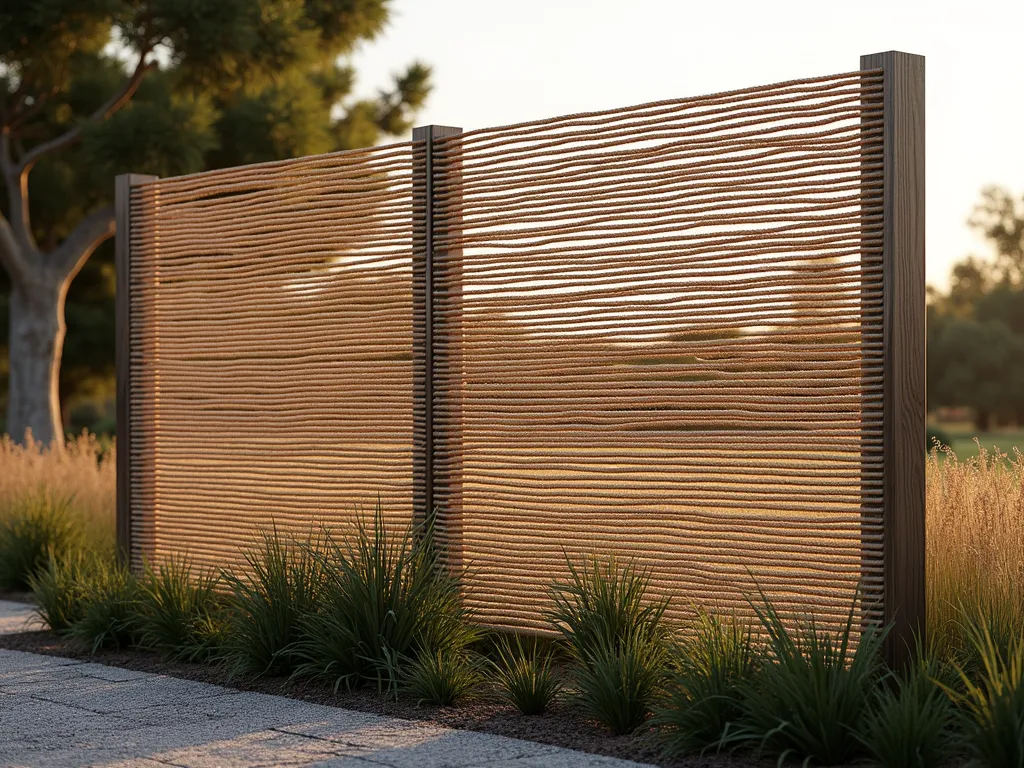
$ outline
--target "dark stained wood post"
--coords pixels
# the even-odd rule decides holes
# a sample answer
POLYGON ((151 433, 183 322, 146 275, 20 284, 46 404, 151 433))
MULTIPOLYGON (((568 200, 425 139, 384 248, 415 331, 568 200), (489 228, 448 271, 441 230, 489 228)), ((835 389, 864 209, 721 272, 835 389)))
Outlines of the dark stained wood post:
MULTIPOLYGON (((457 127, 430 125, 413 129, 413 142, 423 142, 415 151, 414 192, 414 351, 416 411, 414 445, 414 470, 416 477, 414 504, 417 524, 433 525, 436 521, 439 500, 446 496, 450 505, 451 493, 442 493, 438 482, 448 482, 450 473, 439 468, 438 454, 450 446, 450 440, 439 432, 442 418, 435 406, 450 398, 451 368, 449 359, 442 367, 435 364, 451 349, 453 339, 450 324, 437 310, 443 302, 451 310, 451 301, 456 292, 461 296, 461 250, 439 249, 435 241, 445 234, 450 234, 450 216, 442 220, 437 214, 440 196, 445 191, 448 172, 434 168, 438 140, 461 134, 463 129, 457 127), (448 379, 441 387, 436 386, 441 377, 448 379)), ((447 519, 445 542, 452 550, 455 536, 450 523, 462 511, 449 509, 444 513, 447 519)))
POLYGON ((116 352, 116 523, 118 556, 124 564, 131 565, 131 519, 130 456, 131 442, 130 403, 131 301, 130 278, 131 256, 131 191, 133 187, 157 180, 156 176, 133 174, 116 176, 115 194, 116 235, 115 240, 116 289, 115 308, 116 330, 115 338, 116 352))
POLYGON ((861 57, 861 70, 883 69, 884 230, 883 235, 883 398, 884 607, 885 622, 893 624, 887 640, 886 656, 890 663, 899 666, 908 663, 915 649, 915 636, 923 637, 925 626, 925 449, 926 417, 925 384, 925 61, 923 56, 891 51, 861 57))

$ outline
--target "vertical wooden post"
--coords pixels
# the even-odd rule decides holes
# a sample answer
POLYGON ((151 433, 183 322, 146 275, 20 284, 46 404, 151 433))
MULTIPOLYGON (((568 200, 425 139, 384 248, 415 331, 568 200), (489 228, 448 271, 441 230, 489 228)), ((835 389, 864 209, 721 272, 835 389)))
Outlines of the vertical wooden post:
POLYGON ((437 342, 438 320, 436 309, 439 293, 448 287, 439 283, 439 277, 447 282, 451 275, 439 264, 444 257, 435 247, 435 239, 439 232, 436 214, 436 196, 443 190, 444 181, 435 170, 434 161, 437 140, 461 134, 462 129, 457 127, 431 125, 413 128, 413 141, 423 143, 415 152, 414 191, 414 364, 417 370, 415 388, 421 401, 416 404, 415 469, 417 489, 414 494, 417 523, 433 526, 437 512, 437 470, 435 462, 438 445, 435 403, 445 392, 435 392, 436 375, 435 364, 440 346, 437 342))
POLYGON ((925 57, 893 51, 861 56, 861 70, 883 69, 883 218, 883 396, 884 615, 891 628, 885 653, 890 663, 898 666, 908 663, 914 650, 915 636, 923 637, 925 625, 925 493, 924 488, 926 415, 925 378, 925 57))
POLYGON ((131 446, 130 403, 131 301, 130 273, 131 261, 131 191, 133 187, 156 180, 157 176, 126 174, 115 177, 115 206, 116 226, 115 249, 116 285, 115 309, 116 381, 116 520, 118 556, 124 564, 131 565, 131 520, 130 454, 131 446))

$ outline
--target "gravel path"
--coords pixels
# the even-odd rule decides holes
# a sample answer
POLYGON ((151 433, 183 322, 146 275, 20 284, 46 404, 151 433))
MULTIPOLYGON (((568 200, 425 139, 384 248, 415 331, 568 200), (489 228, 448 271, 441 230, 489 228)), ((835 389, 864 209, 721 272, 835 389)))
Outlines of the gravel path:
MULTIPOLYGON (((205 683, 71 659, 0 649, 0 766, 92 766, 155 768, 162 766, 332 766, 414 768, 477 766, 519 768, 638 768, 641 764, 490 734, 452 729, 437 725, 352 711, 260 693, 239 691, 205 683)), ((0 600, 0 633, 23 632, 31 616, 28 606, 0 600)))

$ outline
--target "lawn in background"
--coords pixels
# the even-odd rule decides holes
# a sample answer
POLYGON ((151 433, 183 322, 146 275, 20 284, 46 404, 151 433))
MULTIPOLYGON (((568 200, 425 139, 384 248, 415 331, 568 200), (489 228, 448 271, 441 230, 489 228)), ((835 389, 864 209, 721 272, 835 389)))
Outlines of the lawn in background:
POLYGON ((975 438, 991 453, 995 447, 1004 453, 1012 455, 1015 447, 1024 452, 1024 428, 1013 427, 997 428, 987 432, 978 432, 970 422, 936 422, 935 425, 949 437, 950 446, 960 460, 978 456, 978 448, 975 438))

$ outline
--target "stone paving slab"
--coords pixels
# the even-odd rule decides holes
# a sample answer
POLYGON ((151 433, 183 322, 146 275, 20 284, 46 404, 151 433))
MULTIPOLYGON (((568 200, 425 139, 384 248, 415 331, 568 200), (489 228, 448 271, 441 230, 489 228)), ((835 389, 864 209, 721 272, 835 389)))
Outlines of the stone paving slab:
POLYGON ((286 767, 322 766, 326 768, 471 768, 639 768, 640 764, 510 738, 358 712, 254 692, 243 692, 203 683, 71 660, 0 649, 0 765, 31 768, 93 766, 113 768, 150 768, 180 766, 185 768, 286 767))
POLYGON ((33 630, 39 630, 45 628, 35 613, 32 606, 27 604, 8 600, 0 600, 0 634, 10 634, 33 630))

